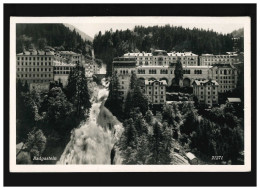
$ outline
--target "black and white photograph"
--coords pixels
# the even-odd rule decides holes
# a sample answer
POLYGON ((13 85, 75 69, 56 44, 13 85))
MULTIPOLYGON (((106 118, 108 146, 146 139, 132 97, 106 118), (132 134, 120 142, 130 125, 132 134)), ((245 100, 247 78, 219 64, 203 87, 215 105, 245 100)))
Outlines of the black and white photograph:
POLYGON ((106 16, 94 17, 10 17, 10 114, 10 172, 165 172, 198 172, 205 171, 226 172, 251 172, 251 80, 245 80, 251 78, 251 38, 250 17, 221 17, 131 16, 106 16))
MULTIPOLYGON (((56 23, 39 23, 15 23, 15 43, 16 115, 16 165, 54 165, 96 165, 244 165, 245 160, 244 89, 244 48, 245 18, 221 18, 162 18, 158 17, 150 18, 135 17, 131 20, 123 17, 111 18, 99 18, 80 18, 80 22, 56 23)), ((27 17, 21 21, 26 22, 27 17)))
POLYGON ((4 186, 159 186, 256 186, 256 5, 250 4, 239 5, 233 4, 164 4, 40 4, 5 4, 4 9, 4 127, 4 186))

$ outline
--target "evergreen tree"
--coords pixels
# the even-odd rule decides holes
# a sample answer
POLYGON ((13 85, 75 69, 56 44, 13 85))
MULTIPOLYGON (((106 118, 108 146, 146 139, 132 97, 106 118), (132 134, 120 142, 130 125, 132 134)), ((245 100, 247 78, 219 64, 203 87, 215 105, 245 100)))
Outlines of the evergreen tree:
POLYGON ((72 121, 72 115, 73 109, 72 105, 67 99, 61 88, 57 87, 54 87, 49 91, 48 96, 44 99, 42 107, 47 109, 45 110, 41 110, 45 112, 45 116, 43 124, 45 129, 46 128, 50 131, 53 129, 57 131, 61 134, 63 134, 68 131, 74 127, 76 126, 71 126, 70 124, 72 121))
POLYGON ((46 144, 47 140, 43 133, 40 129, 34 128, 30 133, 29 131, 28 137, 25 144, 25 149, 29 152, 30 152, 31 157, 37 156, 37 157, 41 156, 43 152, 45 149, 46 144))
POLYGON ((70 72, 68 80, 68 84, 66 88, 66 93, 69 100, 73 105, 75 110, 76 116, 80 117, 78 118, 83 118, 86 112, 90 107, 91 106, 89 94, 88 92, 87 79, 85 75, 85 70, 83 66, 80 66, 78 65, 70 72))
POLYGON ((180 82, 181 79, 182 81, 183 77, 183 70, 182 65, 180 60, 178 58, 175 68, 174 73, 175 75, 175 79, 178 86, 179 86, 180 82))
POLYGON ((155 123, 153 126, 153 134, 151 138, 151 142, 150 146, 151 152, 151 159, 149 160, 149 164, 170 164, 171 160, 172 139, 171 129, 167 127, 167 128, 164 129, 162 125, 160 123, 156 122, 155 123))
POLYGON ((113 74, 111 78, 111 80, 109 86, 109 95, 107 100, 105 104, 105 105, 113 114, 114 115, 118 118, 122 118, 123 113, 122 112, 122 105, 123 103, 120 91, 119 90, 119 80, 117 75, 115 74, 113 74))

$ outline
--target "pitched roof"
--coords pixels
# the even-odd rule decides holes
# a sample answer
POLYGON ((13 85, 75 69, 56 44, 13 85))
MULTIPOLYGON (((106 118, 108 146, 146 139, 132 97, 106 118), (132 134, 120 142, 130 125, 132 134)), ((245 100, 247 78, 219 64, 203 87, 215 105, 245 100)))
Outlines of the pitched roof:
POLYGON ((189 160, 194 160, 192 159, 196 158, 196 156, 190 152, 189 152, 187 153, 186 154, 186 155, 189 160))
POLYGON ((25 51, 21 53, 16 54, 19 56, 23 56, 36 55, 34 56, 39 55, 54 55, 55 54, 54 51, 47 51, 37 50, 34 50, 30 51, 25 51))
POLYGON ((78 54, 72 51, 59 51, 60 54, 75 55, 81 55, 79 54, 78 54))
POLYGON ((167 84, 166 80, 147 80, 146 78, 145 83, 145 85, 153 85, 154 82, 159 82, 163 84, 161 85, 167 85, 167 84))

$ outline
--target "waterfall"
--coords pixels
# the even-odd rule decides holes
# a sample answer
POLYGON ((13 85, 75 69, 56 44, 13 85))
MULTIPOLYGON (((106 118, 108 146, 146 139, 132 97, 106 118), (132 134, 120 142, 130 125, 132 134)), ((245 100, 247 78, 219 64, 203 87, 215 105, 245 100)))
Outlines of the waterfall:
POLYGON ((67 145, 57 164, 121 164, 122 160, 120 156, 120 153, 116 145, 123 131, 122 125, 117 119, 104 105, 109 93, 108 87, 109 83, 102 79, 102 87, 98 86, 95 88, 95 92, 92 98, 92 106, 89 113, 89 119, 85 122, 81 124, 79 128, 72 130, 71 135, 70 141, 67 145))

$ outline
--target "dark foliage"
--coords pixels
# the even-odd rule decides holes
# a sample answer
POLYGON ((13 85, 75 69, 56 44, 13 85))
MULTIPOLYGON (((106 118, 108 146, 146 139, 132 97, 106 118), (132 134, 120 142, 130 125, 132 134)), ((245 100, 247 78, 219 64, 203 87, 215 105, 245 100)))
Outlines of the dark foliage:
POLYGON ((73 51, 78 53, 82 53, 84 55, 91 55, 88 48, 91 43, 90 41, 83 40, 79 34, 75 30, 71 31, 70 29, 66 27, 62 24, 17 24, 16 27, 17 46, 16 51, 17 53, 21 53, 24 49, 27 50, 31 47, 42 49, 47 45, 52 47, 56 47, 60 50, 66 50, 73 51))
POLYGON ((122 31, 117 30, 113 32, 113 30, 107 31, 103 34, 100 32, 96 35, 93 42, 93 46, 97 57, 103 60, 107 65, 107 70, 110 76, 112 73, 112 69, 111 65, 114 57, 121 56, 125 53, 130 52, 143 52, 141 51, 150 52, 156 49, 162 49, 168 51, 181 51, 179 52, 187 51, 191 51, 197 54, 208 53, 218 54, 227 52, 233 50, 234 43, 230 34, 225 35, 217 33, 213 31, 198 29, 197 28, 191 29, 187 29, 180 27, 175 27, 168 25, 163 26, 154 26, 150 27, 136 26, 133 31, 129 30, 122 31))

